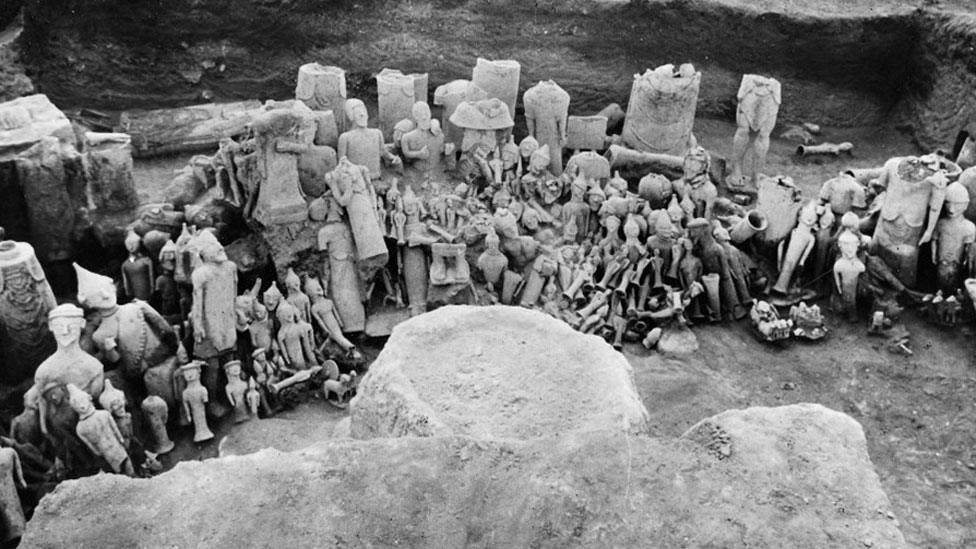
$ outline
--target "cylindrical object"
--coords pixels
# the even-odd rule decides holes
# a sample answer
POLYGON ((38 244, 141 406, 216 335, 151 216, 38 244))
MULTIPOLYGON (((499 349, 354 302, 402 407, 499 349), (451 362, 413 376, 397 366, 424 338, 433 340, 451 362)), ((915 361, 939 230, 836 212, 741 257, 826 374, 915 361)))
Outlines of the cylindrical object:
POLYGON ((403 74, 400 70, 384 69, 376 76, 378 99, 378 126, 387 141, 391 140, 394 126, 403 119, 412 119, 412 108, 415 101, 416 85, 415 80, 412 76, 403 74))
POLYGON ((836 156, 844 152, 851 152, 853 148, 853 144, 849 142, 844 142, 839 144, 826 143, 817 145, 799 145, 796 150, 796 154, 800 156, 823 155, 832 155, 836 156))
POLYGON ((519 62, 514 60, 489 60, 479 57, 472 72, 472 83, 486 92, 488 98, 498 98, 508 106, 510 116, 514 117, 519 87, 520 71, 521 67, 519 62))
POLYGON ((405 280, 409 307, 411 315, 417 315, 425 311, 426 307, 429 276, 426 254, 422 246, 406 246, 403 251, 403 275, 405 280))
POLYGON ((733 243, 740 244, 746 241, 767 228, 768 224, 765 214, 757 210, 752 210, 734 226, 729 230, 729 235, 733 243))
POLYGON ((171 440, 166 429, 166 425, 168 418, 168 407, 165 401, 157 396, 152 395, 143 400, 141 405, 144 416, 149 424, 153 439, 152 451, 157 454, 164 454, 169 452, 175 447, 175 443, 171 440))
MULTIPOLYGON (((345 76, 345 71, 341 68, 333 66, 325 66, 318 63, 308 63, 299 67, 295 94, 296 98, 314 111, 332 111, 338 134, 347 130, 348 124, 344 114, 344 107, 347 95, 345 76)), ((327 143, 320 143, 332 146, 327 143)))
POLYGON ((611 145, 604 156, 609 162, 610 168, 616 170, 627 170, 644 174, 652 172, 661 174, 667 177, 676 178, 682 176, 683 157, 675 155, 645 152, 639 151, 618 145, 611 145))
POLYGON ((7 240, 0 243, 0 323, 4 328, 0 333, 0 343, 1 357, 0 380, 11 386, 32 376, 38 365, 55 350, 55 342, 48 329, 48 314, 56 305, 55 297, 32 247, 27 243, 7 240))
POLYGON ((676 72, 671 65, 665 65, 654 70, 648 70, 642 75, 635 75, 621 137, 628 146, 641 151, 673 155, 683 155, 692 145, 692 133, 701 78, 701 74, 689 65, 684 65, 676 72))
POLYGON ((713 321, 720 321, 721 316, 720 274, 716 273, 710 273, 702 276, 701 278, 708 300, 708 304, 710 311, 710 319, 713 321))

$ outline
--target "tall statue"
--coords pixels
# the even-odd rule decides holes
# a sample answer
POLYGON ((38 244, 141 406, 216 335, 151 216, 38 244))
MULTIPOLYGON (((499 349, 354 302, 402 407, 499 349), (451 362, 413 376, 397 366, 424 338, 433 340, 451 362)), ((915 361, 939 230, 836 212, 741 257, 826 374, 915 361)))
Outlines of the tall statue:
POLYGON ((570 101, 570 95, 552 80, 546 80, 538 83, 523 94, 523 104, 528 132, 542 145, 548 145, 551 157, 549 169, 552 173, 558 176, 562 174, 562 149, 566 142, 567 134, 566 126, 570 101))
POLYGON ((966 259, 970 257, 970 249, 976 239, 976 224, 963 217, 971 198, 965 187, 956 181, 947 186, 945 196, 945 216, 938 220, 932 239, 932 259, 937 268, 937 279, 939 288, 949 296, 962 286, 965 271, 962 267, 966 259))
POLYGON ((625 144, 639 151, 675 155, 680 155, 696 144, 692 132, 697 104, 701 75, 691 64, 684 64, 675 69, 673 65, 667 64, 647 71, 642 75, 635 75, 622 135, 625 144))
POLYGON ((417 127, 404 135, 401 141, 402 152, 405 158, 412 161, 414 167, 420 171, 428 175, 439 167, 445 154, 453 154, 454 144, 445 145, 445 137, 438 123, 431 119, 431 111, 427 103, 422 101, 414 104, 412 108, 412 115, 417 127))
POLYGON ((299 69, 295 92, 295 97, 314 111, 332 111, 339 132, 345 131, 345 121, 342 115, 347 92, 346 87, 345 72, 342 68, 333 66, 324 66, 318 63, 303 64, 299 69))
POLYGON ((365 105, 360 99, 348 99, 345 103, 344 112, 349 124, 349 130, 343 133, 339 137, 337 154, 340 161, 346 157, 352 164, 367 167, 370 180, 381 178, 381 159, 385 160, 394 167, 402 166, 402 160, 388 151, 384 145, 383 131, 368 127, 368 113, 365 105))
POLYGON ((259 184, 257 201, 252 214, 256 220, 266 226, 275 224, 301 222, 307 218, 307 204, 301 193, 298 168, 299 156, 308 149, 308 144, 302 141, 299 134, 306 122, 299 113, 292 109, 279 108, 263 113, 252 122, 251 127, 255 135, 259 184))
POLYGON ((54 295, 31 245, 24 242, 2 240, 4 230, 0 228, 0 347, 3 366, 0 370, 0 381, 13 385, 29 377, 40 362, 54 351, 55 345, 48 328, 48 313, 57 306, 54 295))
POLYGON ((125 378, 144 385, 149 394, 160 396, 171 406, 176 406, 171 380, 177 365, 175 356, 178 345, 177 336, 169 322, 146 302, 136 301, 121 306, 117 304, 115 285, 109 277, 93 273, 75 264, 78 281, 77 299, 82 306, 94 311, 99 323, 92 335, 92 340, 107 364, 117 364, 120 371, 125 378))
POLYGON ((152 261, 142 252, 142 240, 136 232, 130 231, 125 238, 124 244, 129 254, 128 258, 124 261, 121 270, 124 290, 127 297, 149 302, 152 296, 154 281, 152 261))
POLYGON ((329 274, 328 279, 329 293, 333 299, 346 332, 361 332, 365 326, 365 310, 363 304, 363 291, 359 272, 356 265, 356 246, 349 226, 343 221, 334 221, 325 224, 318 234, 318 250, 328 252, 326 268, 329 274))
POLYGON ((357 250, 358 266, 362 280, 367 283, 387 263, 388 253, 383 235, 383 229, 376 214, 376 195, 366 167, 354 165, 348 158, 343 158, 335 169, 326 176, 326 180, 336 200, 346 211, 349 224, 357 250))
POLYGON ((775 79, 752 74, 744 74, 737 96, 738 106, 736 114, 737 128, 733 141, 732 172, 729 179, 730 186, 735 187, 743 186, 748 178, 755 186, 759 174, 764 172, 767 152, 769 148, 770 136, 775 126, 781 99, 781 87, 779 82, 775 79))
POLYGON ((886 190, 872 244, 875 253, 890 267, 901 282, 910 287, 915 286, 919 247, 932 239, 942 208, 949 179, 958 176, 960 170, 955 164, 943 158, 932 154, 919 157, 912 156, 892 158, 886 163, 876 184, 886 190))
MULTIPOLYGON (((227 258, 223 247, 211 231, 202 231, 195 239, 200 254, 201 262, 192 272, 193 296, 191 315, 194 339, 193 356, 207 361, 203 382, 209 394, 219 394, 219 373, 216 366, 221 356, 225 356, 236 349, 237 343, 236 315, 234 305, 237 289, 237 266, 227 258)), ((210 413, 219 416, 229 411, 219 403, 208 400, 210 413)))

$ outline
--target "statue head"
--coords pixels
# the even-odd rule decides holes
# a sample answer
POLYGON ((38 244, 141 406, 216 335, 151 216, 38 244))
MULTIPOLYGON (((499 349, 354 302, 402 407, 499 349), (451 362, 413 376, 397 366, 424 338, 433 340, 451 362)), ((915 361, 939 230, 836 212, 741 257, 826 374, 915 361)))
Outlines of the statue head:
POLYGON ((605 192, 597 185, 591 185, 587 191, 586 196, 586 200, 592 212, 598 212, 607 198, 605 192))
POLYGON ((799 217, 799 222, 804 225, 811 227, 816 224, 818 216, 817 211, 817 204, 815 201, 811 201, 800 210, 799 217))
POLYGON ((282 326, 296 322, 298 318, 298 311, 296 308, 286 301, 281 301, 275 311, 277 319, 282 326))
POLYGON ((241 360, 230 360, 223 366, 227 379, 231 380, 235 379, 240 380, 241 376, 241 360))
POLYGON ((263 301, 268 310, 276 310, 283 298, 283 295, 278 288, 276 282, 272 282, 271 286, 263 293, 263 301))
POLYGON ((529 168, 531 172, 539 173, 545 171, 551 162, 551 157, 548 145, 543 145, 543 146, 534 151, 531 156, 529 168))
POLYGON ((513 135, 510 135, 508 142, 504 144, 501 150, 501 158, 504 169, 510 169, 516 166, 519 160, 520 152, 519 147, 515 144, 513 135))
POLYGON ((501 188, 492 195, 492 205, 495 209, 500 208, 507 208, 511 204, 512 200, 512 196, 505 188, 501 188))
POLYGON ((344 112, 347 119, 355 128, 363 128, 367 127, 368 121, 368 112, 364 103, 360 99, 350 98, 352 99, 347 99, 344 105, 344 112))
POLYGON ((266 356, 267 352, 264 347, 259 347, 252 352, 252 360, 255 362, 262 363, 266 361, 266 356))
POLYGON ((191 362, 181 367, 180 371, 184 379, 188 382, 199 380, 203 361, 191 361, 191 362))
POLYGON ((117 305, 117 297, 115 285, 111 278, 88 271, 75 263, 73 265, 77 275, 78 283, 77 299, 82 306, 101 310, 112 309, 117 305))
POLYGON ((842 229, 854 231, 859 231, 860 220, 857 215, 853 212, 847 212, 841 216, 841 225, 842 229))
POLYGON ((413 120, 408 118, 400 121, 395 124, 393 130, 393 134, 392 136, 394 145, 399 146, 403 136, 412 131, 417 127, 413 120))
POLYGON ((530 158, 533 154, 539 147, 539 143, 533 136, 528 136, 522 140, 518 147, 520 155, 524 158, 530 158))
POLYGON ((262 321, 268 318, 268 310, 266 306, 259 302, 255 300, 252 305, 252 310, 251 314, 253 319, 258 321, 262 321))
POLYGON ((603 220, 603 224, 607 231, 607 235, 615 235, 619 230, 621 225, 621 221, 618 217, 613 215, 609 215, 603 220))
POLYGON ((694 241, 707 240, 711 238, 712 225, 706 218, 695 218, 690 221, 687 226, 689 235, 694 241))
POLYGON ((623 225, 623 230, 625 237, 633 239, 634 238, 639 238, 641 230, 641 228, 634 216, 628 216, 627 221, 623 225))
POLYGON ((420 200, 416 195, 412 188, 408 185, 403 192, 402 199, 404 212, 408 215, 419 214, 421 207, 420 200))
POLYGON ((289 268, 285 278, 284 283, 290 295, 293 293, 301 293, 301 279, 295 272, 292 268, 289 268))
POLYGON ((842 256, 847 259, 853 259, 857 254, 860 244, 860 240, 856 234, 848 230, 842 230, 838 238, 838 247, 840 250, 842 256))
POLYGON ((693 242, 690 238, 682 237, 678 240, 682 247, 686 252, 690 252, 693 248, 693 242))
POLYGON ((713 235, 716 241, 722 243, 732 241, 728 230, 722 226, 718 226, 713 229, 713 235))
POLYGON ((324 290, 320 282, 317 277, 310 276, 306 278, 305 287, 305 293, 312 298, 315 298, 324 296, 324 290))
POLYGON ((533 232, 539 229, 540 221, 538 212, 533 208, 526 208, 521 215, 521 223, 528 231, 533 232))
POLYGON ((485 246, 487 250, 499 251, 500 240, 497 234, 493 228, 489 227, 485 235, 485 246))
POLYGON ((674 226, 670 218, 665 215, 657 215, 655 222, 655 234, 661 239, 668 240, 674 237, 674 226))
POLYGON ((587 179, 582 174, 578 173, 571 183, 570 190, 571 200, 575 202, 581 202, 585 200, 586 195, 589 185, 587 179))
POLYGON ((142 241, 138 234, 134 231, 129 231, 126 236, 124 240, 124 244, 127 251, 131 254, 135 254, 139 252, 142 242, 142 241))
POLYGON ((91 413, 94 409, 92 402, 92 398, 90 395, 73 384, 67 384, 68 398, 69 403, 72 409, 82 417, 91 413))
POLYGON ((563 183, 561 179, 556 177, 552 177, 546 179, 541 190, 541 197, 545 205, 552 204, 561 198, 563 191, 563 183))
POLYGON ((498 208, 495 212, 492 219, 494 229, 501 236, 511 239, 519 236, 518 229, 518 221, 512 213, 507 208, 498 208))
POLYGON ((198 233, 194 240, 195 245, 202 260, 207 263, 220 263, 228 260, 224 249, 211 230, 203 230, 198 233))
POLYGON ((167 240, 167 241, 160 250, 159 257, 158 259, 162 269, 171 271, 175 269, 177 250, 176 244, 171 240, 167 240))
POLYGON ((949 184, 946 188, 945 200, 944 207, 949 217, 953 218, 961 216, 968 206, 970 201, 970 197, 968 191, 963 185, 957 181, 949 184))
POLYGON ((115 417, 125 412, 126 400, 124 392, 114 387, 109 379, 104 379, 104 387, 98 398, 99 403, 102 409, 109 410, 115 417))
POLYGON ((607 182, 607 187, 615 189, 621 194, 621 196, 625 195, 628 189, 628 184, 626 180, 620 176, 619 170, 614 172, 613 177, 607 182))
POLYGON ((423 101, 419 101, 414 103, 411 109, 411 113, 414 121, 415 121, 418 129, 425 130, 431 130, 431 111, 429 105, 423 101))
POLYGON ((707 174, 709 167, 710 160, 707 151, 701 147, 693 147, 686 152, 683 162, 683 175, 686 180, 693 180, 698 179, 707 174))
POLYGON ((48 315, 48 326, 55 339, 59 349, 64 349, 71 345, 77 344, 82 330, 86 323, 82 309, 72 304, 62 304, 50 311, 48 315))

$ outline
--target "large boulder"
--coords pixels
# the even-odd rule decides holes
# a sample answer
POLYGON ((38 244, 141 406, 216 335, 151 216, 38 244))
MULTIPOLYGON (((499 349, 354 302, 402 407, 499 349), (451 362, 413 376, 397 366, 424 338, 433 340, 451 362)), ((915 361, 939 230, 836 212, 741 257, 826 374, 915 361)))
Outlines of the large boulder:
POLYGON ((553 436, 575 430, 596 430, 636 434, 646 432, 648 415, 634 386, 631 367, 624 357, 602 339, 574 331, 568 325, 539 312, 513 307, 447 306, 397 325, 383 350, 360 383, 357 396, 351 402, 351 435, 355 438, 413 436, 462 435, 488 439, 526 439, 553 436))
POLYGON ((726 412, 702 422, 679 440, 661 440, 627 434, 624 430, 576 431, 534 440, 479 440, 467 437, 409 437, 363 440, 336 440, 294 454, 267 450, 246 456, 182 463, 168 473, 144 481, 108 474, 65 482, 40 502, 23 541, 23 547, 337 547, 790 547, 902 547, 906 546, 867 454, 864 434, 855 420, 816 404, 726 412))

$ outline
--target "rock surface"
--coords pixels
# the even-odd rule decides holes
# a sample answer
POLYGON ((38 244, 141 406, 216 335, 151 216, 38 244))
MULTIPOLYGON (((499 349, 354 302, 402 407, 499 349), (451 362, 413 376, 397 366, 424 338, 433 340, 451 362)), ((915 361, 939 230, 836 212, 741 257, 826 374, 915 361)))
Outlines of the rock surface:
POLYGON ((640 401, 627 360, 599 337, 577 333, 567 325, 539 312, 515 307, 446 306, 398 325, 380 354, 360 383, 358 394, 351 402, 351 433, 354 438, 461 435, 487 439, 526 439, 557 435, 575 430, 639 433, 646 431, 647 412, 640 401))
POLYGON ((850 418, 815 404, 727 412, 701 423, 680 439, 667 441, 615 432, 589 431, 530 441, 480 441, 466 437, 404 438, 335 441, 292 454, 269 449, 248 456, 184 463, 163 475, 146 481, 105 474, 66 482, 43 499, 27 529, 23 547, 138 547, 242 546, 311 547, 337 546, 472 547, 901 547, 905 545, 870 462, 861 426, 850 418))

